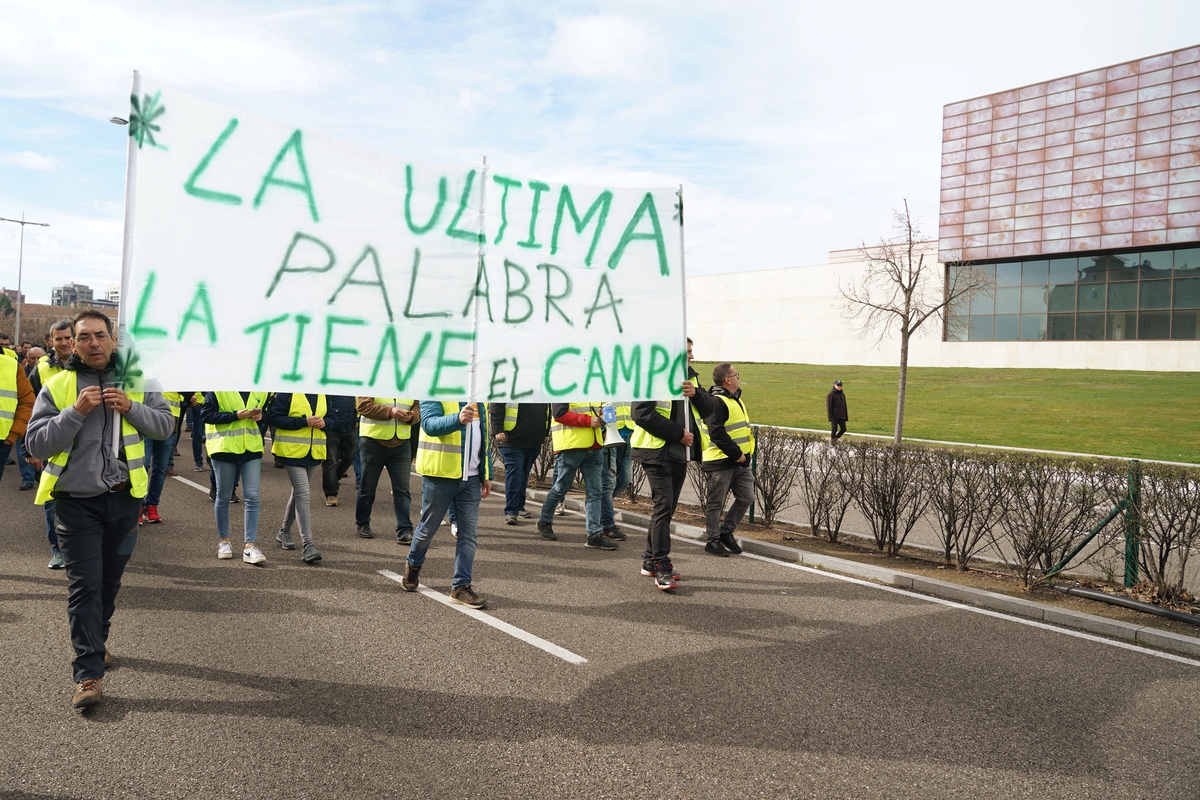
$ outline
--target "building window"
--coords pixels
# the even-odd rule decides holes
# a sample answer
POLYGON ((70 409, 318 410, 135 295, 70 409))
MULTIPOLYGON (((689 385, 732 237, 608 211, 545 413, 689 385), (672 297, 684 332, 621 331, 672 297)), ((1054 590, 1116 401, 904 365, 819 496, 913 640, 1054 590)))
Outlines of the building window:
POLYGON ((1049 341, 1200 340, 1200 246, 1183 248, 1104 253, 1099 255, 1055 257, 972 265, 995 276, 994 290, 951 308, 947 339, 951 341, 1049 341))

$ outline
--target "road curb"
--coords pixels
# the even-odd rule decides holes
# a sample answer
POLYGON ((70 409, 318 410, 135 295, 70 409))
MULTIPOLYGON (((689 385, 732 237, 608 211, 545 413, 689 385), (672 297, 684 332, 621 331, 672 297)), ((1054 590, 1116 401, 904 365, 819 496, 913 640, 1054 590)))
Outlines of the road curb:
MULTIPOLYGON (((1123 640, 1183 655, 1200 657, 1200 638, 1056 607, 1028 600, 877 566, 798 549, 742 536, 739 541, 746 552, 789 563, 799 564, 871 581, 981 608, 1089 633, 1123 640)), ((672 522, 672 535, 700 541, 704 535, 704 528, 672 522)), ((615 508, 615 519, 631 525, 646 526, 649 522, 649 516, 615 508)), ((566 506, 577 512, 583 512, 583 502, 569 497, 566 506)), ((544 499, 546 492, 529 490, 530 498, 544 499)))

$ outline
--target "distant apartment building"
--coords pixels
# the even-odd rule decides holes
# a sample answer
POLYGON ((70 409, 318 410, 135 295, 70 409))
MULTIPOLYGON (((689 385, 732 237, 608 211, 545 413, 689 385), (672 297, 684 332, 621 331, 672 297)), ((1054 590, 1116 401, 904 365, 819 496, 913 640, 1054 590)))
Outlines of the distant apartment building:
POLYGON ((110 283, 106 290, 104 299, 106 303, 112 304, 114 306, 118 306, 120 301, 120 296, 121 292, 119 283, 110 283))
POLYGON ((68 307, 81 303, 90 305, 94 301, 92 289, 88 286, 74 283, 70 283, 63 286, 52 288, 51 304, 55 306, 68 307))

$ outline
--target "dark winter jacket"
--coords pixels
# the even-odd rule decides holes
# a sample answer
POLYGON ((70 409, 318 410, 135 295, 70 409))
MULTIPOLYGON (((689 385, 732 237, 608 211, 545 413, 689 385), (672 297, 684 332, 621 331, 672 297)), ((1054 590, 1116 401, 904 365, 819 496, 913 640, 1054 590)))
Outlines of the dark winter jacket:
POLYGON ((711 445, 719 448, 726 457, 702 462, 705 472, 738 467, 749 467, 750 463, 748 457, 743 463, 737 463, 737 459, 744 455, 741 449, 724 430, 729 417, 729 407, 725 401, 717 399, 717 396, 729 397, 740 404, 741 388, 732 394, 722 387, 714 387, 711 392, 714 397, 713 408, 710 414, 706 416, 705 420, 711 445))
POLYGON ((683 400, 672 401, 669 419, 657 413, 655 401, 634 402, 631 406, 631 414, 635 423, 657 438, 664 439, 668 445, 657 449, 633 448, 631 452, 632 458, 640 463, 655 463, 665 466, 668 461, 684 462, 701 459, 700 436, 698 430, 700 419, 709 415, 713 409, 714 399, 705 389, 697 388, 696 393, 686 405, 690 406, 693 416, 688 427, 693 433, 693 442, 690 451, 681 444, 685 429, 685 404, 683 400))
POLYGON ((844 392, 833 387, 828 394, 826 399, 828 420, 833 421, 841 420, 848 421, 848 415, 846 398, 844 392))
POLYGON ((493 437, 502 432, 506 433, 506 440, 500 447, 529 448, 540 448, 549 433, 550 417, 550 404, 534 403, 525 403, 515 404, 518 410, 515 428, 504 432, 504 420, 507 406, 514 404, 488 403, 489 433, 493 437))

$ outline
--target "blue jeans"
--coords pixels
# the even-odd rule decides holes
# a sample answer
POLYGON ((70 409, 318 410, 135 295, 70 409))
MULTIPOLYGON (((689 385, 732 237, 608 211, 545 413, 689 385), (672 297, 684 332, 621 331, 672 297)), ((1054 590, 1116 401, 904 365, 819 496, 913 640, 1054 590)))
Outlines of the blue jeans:
POLYGON ((602 473, 602 493, 600 514, 602 529, 607 530, 615 526, 615 517, 613 503, 613 497, 626 489, 629 483, 631 468, 631 448, 627 442, 619 447, 604 448, 604 465, 602 473))
POLYGON ((13 444, 9 443, 0 443, 0 480, 2 478, 7 461, 13 449, 13 444))
POLYGON ((527 448, 501 447, 501 452, 505 470, 505 502, 504 515, 512 516, 525 509, 526 493, 530 473, 540 452, 540 447, 527 448))
POLYGON ((34 466, 26 461, 28 455, 24 443, 24 436, 16 440, 16 459, 20 474, 22 483, 35 483, 37 480, 37 474, 34 466))
POLYGON ((602 488, 602 473, 604 453, 599 449, 591 450, 566 450, 558 453, 554 482, 545 500, 539 516, 539 522, 547 525, 552 524, 554 511, 572 485, 576 472, 582 472, 585 488, 585 521, 588 538, 597 538, 603 533, 600 523, 602 488))
POLYGON ((159 441, 150 439, 144 439, 146 462, 149 478, 147 493, 143 501, 143 507, 156 506, 160 503, 161 494, 167 475, 167 470, 176 439, 173 432, 166 440, 159 441))
POLYGON ((229 519, 230 500, 236 479, 240 474, 243 491, 244 521, 244 540, 247 544, 256 543, 260 508, 259 492, 262 458, 258 458, 245 462, 239 463, 214 459, 211 463, 216 477, 216 488, 215 515, 219 538, 228 538, 230 534, 229 519))
POLYGON ((49 498, 44 505, 45 518, 47 529, 47 538, 52 550, 59 550, 58 538, 55 528, 56 519, 55 508, 55 501, 49 498))
POLYGON ((473 562, 477 544, 477 525, 481 494, 481 482, 479 476, 472 476, 467 479, 428 477, 422 478, 422 499, 421 514, 407 558, 408 564, 417 569, 423 565, 432 539, 448 510, 453 510, 458 529, 456 544, 454 574, 451 590, 470 585, 472 581, 473 562))
POLYGON ((359 449, 362 457, 363 469, 356 501, 355 518, 356 525, 369 525, 379 480, 385 467, 389 474, 395 518, 395 530, 398 537, 412 533, 410 480, 411 472, 411 448, 407 440, 394 447, 388 447, 369 437, 361 437, 359 449))
POLYGON ((192 427, 191 433, 193 458, 196 466, 203 466, 205 462, 205 455, 204 448, 205 440, 204 425, 201 420, 201 414, 202 406, 191 406, 187 408, 188 422, 192 427))

